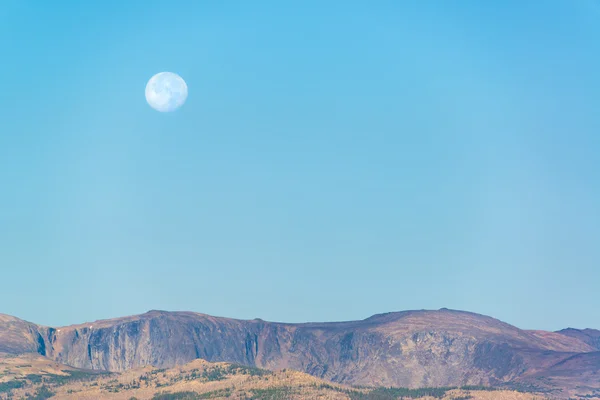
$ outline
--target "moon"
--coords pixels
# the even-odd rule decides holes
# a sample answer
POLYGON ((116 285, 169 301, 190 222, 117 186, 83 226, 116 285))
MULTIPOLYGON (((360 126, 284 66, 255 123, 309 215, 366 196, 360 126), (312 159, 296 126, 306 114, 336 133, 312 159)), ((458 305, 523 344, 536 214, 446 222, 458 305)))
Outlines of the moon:
POLYGON ((188 88, 186 82, 177 74, 170 72, 160 72, 152 77, 147 83, 145 91, 145 96, 148 103, 152 108, 160 112, 173 112, 182 106, 186 101, 188 94, 188 88))

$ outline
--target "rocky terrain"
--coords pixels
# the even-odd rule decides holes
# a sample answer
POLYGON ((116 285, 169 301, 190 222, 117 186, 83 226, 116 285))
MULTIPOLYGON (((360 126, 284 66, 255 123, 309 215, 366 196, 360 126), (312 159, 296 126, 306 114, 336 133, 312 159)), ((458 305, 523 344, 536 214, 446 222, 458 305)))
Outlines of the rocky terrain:
POLYGON ((443 309, 435 311, 410 311, 376 315, 361 321, 322 323, 291 324, 267 322, 262 320, 239 320, 214 317, 198 313, 153 311, 141 315, 58 328, 42 327, 7 316, 0 317, 0 351, 11 354, 36 353, 71 367, 100 371, 122 372, 150 365, 160 368, 169 368, 202 359, 212 362, 226 362, 278 371, 285 369, 297 370, 328 381, 348 385, 387 386, 411 388, 480 385, 544 392, 547 396, 566 397, 575 394, 593 396, 600 394, 600 353, 598 346, 600 331, 568 329, 560 332, 526 331, 486 316, 465 312, 443 309))
POLYGON ((12 354, 29 353, 37 353, 45 356, 46 351, 45 347, 49 340, 48 334, 50 330, 11 316, 0 314, 0 353, 12 354))
POLYGON ((395 400, 399 398, 460 400, 471 399, 543 400, 541 396, 513 391, 487 390, 480 388, 426 388, 420 389, 356 388, 330 383, 301 372, 286 370, 275 372, 227 363, 212 363, 202 360, 195 360, 185 365, 166 369, 145 367, 119 373, 110 373, 77 369, 59 364, 42 356, 30 354, 22 356, 0 356, 0 399, 69 400, 92 400, 103 399, 126 400, 188 400, 211 399, 266 400, 308 400, 312 399, 331 400, 395 400))

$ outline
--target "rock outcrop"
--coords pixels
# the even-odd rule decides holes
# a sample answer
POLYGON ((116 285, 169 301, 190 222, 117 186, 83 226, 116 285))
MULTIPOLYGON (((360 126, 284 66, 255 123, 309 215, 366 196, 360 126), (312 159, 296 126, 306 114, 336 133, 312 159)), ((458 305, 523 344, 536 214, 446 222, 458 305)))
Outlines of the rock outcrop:
POLYGON ((53 333, 53 329, 38 326, 34 324, 8 315, 0 314, 0 353, 14 354, 29 353, 37 353, 43 355, 47 355, 47 346, 50 342, 50 338, 53 333))
POLYGON ((361 321, 326 323, 289 324, 250 320, 219 318, 197 313, 152 311, 142 315, 54 329, 40 327, 18 320, 0 324, 0 348, 4 351, 38 352, 64 364, 79 368, 113 371, 121 371, 148 365, 167 367, 184 364, 199 358, 209 361, 224 361, 275 370, 287 368, 302 371, 323 379, 346 384, 409 387, 477 385, 501 385, 522 380, 546 370, 577 355, 598 351, 591 341, 577 335, 523 330, 489 317, 471 313, 443 309, 436 311, 411 311, 376 315, 361 321), (10 332, 11 342, 7 345, 2 343, 7 334, 2 332, 10 332), (14 340, 17 331, 22 332, 23 341, 14 340))

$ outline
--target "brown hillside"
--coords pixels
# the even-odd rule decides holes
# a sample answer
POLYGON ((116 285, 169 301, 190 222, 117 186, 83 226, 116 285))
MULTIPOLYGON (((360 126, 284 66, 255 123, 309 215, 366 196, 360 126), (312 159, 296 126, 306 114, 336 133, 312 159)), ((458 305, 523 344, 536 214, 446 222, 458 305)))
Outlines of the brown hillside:
MULTIPOLYGON (((312 399, 331 400, 390 400, 399 398, 399 392, 373 388, 356 389, 341 385, 332 384, 306 374, 290 370, 274 372, 223 363, 211 363, 201 360, 196 360, 183 366, 167 369, 146 367, 119 373, 101 374, 77 370, 54 362, 42 356, 29 355, 0 359, 0 370, 6 371, 0 382, 0 399, 17 398, 36 395, 58 400, 85 400, 108 399, 121 400, 169 399, 187 393, 187 399, 216 399, 263 400, 286 399, 308 400, 312 399), (18 387, 8 391, 1 389, 9 382, 19 382, 18 387)), ((415 392, 408 392, 412 398, 431 399, 435 398, 448 400, 457 398, 486 399, 537 400, 543 397, 532 394, 503 391, 444 390, 433 396, 420 396, 415 392)))

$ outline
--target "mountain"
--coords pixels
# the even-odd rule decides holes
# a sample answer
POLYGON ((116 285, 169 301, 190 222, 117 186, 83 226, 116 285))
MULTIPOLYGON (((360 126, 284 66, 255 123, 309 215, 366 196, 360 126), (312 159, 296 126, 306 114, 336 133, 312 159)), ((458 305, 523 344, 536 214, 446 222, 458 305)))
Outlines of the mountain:
POLYGON ((15 319, 0 320, 0 344, 5 352, 36 352, 63 364, 85 369, 120 372, 151 365, 161 368, 183 365, 199 358, 212 362, 227 362, 272 370, 293 369, 339 384, 404 387, 411 388, 437 386, 487 385, 545 391, 553 394, 580 385, 588 395, 600 388, 600 379, 596 380, 595 364, 598 352, 590 332, 583 334, 522 330, 493 318, 468 312, 441 309, 399 312, 375 315, 362 321, 292 324, 223 318, 188 312, 151 311, 146 314, 58 328, 46 328, 15 319), (566 377, 560 363, 574 363, 586 372, 574 377, 566 377))
POLYGON ((212 363, 202 360, 196 360, 184 365, 166 369, 158 369, 154 367, 143 367, 119 373, 102 373, 75 369, 55 362, 43 356, 29 354, 24 356, 0 357, 0 370, 4 371, 0 379, 0 399, 21 398, 68 400, 92 400, 103 399, 126 400, 136 399, 161 400, 235 399, 244 400, 274 400, 278 399, 295 400, 321 399, 340 400, 395 400, 402 396, 413 398, 455 400, 456 398, 491 399, 532 400, 542 400, 541 396, 516 392, 465 388, 430 388, 422 389, 356 388, 330 383, 301 372, 286 370, 275 372, 227 363, 212 363))
POLYGON ((0 314, 0 353, 16 354, 23 353, 38 353, 44 355, 46 354, 46 344, 48 343, 50 330, 8 315, 0 314))
POLYGON ((530 373, 523 376, 519 379, 519 383, 532 385, 542 391, 554 391, 555 388, 560 388, 562 393, 567 393, 574 397, 596 398, 600 398, 600 352, 592 352, 590 353, 582 353, 576 354, 537 372, 530 373))
POLYGON ((569 328, 558 332, 559 334, 571 337, 576 338, 589 345, 595 349, 600 351, 600 330, 592 329, 585 329, 581 330, 577 329, 569 328))

